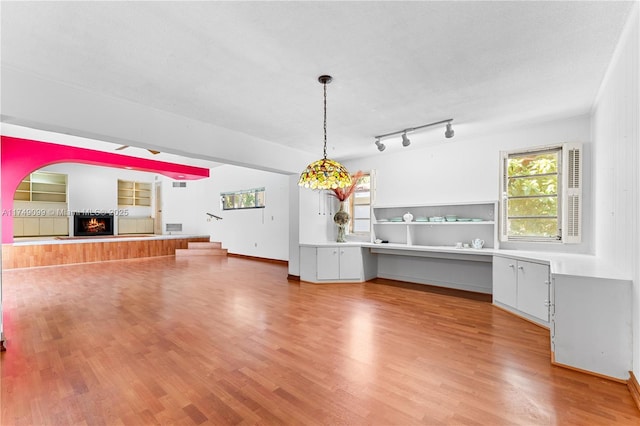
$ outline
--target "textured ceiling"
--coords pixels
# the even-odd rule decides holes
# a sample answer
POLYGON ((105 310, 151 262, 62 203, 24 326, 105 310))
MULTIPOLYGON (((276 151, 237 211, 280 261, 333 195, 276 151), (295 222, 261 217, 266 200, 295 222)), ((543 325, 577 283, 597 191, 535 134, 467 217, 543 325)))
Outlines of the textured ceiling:
MULTIPOLYGON (((244 133, 260 139, 320 155, 322 151, 322 88, 316 77, 327 72, 335 78, 328 88, 328 121, 330 157, 343 158, 376 153, 373 136, 453 117, 457 138, 497 126, 589 112, 633 2, 402 2, 2 2, 1 65, 40 77, 244 133)), ((434 141, 444 140, 443 129, 429 133, 434 141)), ((153 146, 153 141, 142 141, 142 146, 153 146)))

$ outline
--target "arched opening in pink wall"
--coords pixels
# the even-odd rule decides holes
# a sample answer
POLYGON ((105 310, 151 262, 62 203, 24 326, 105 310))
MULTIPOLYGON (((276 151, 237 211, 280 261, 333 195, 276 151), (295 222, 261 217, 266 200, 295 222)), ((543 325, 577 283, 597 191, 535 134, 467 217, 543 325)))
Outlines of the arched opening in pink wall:
POLYGON ((1 187, 0 191, 2 212, 2 243, 13 243, 13 200, 15 191, 22 180, 30 173, 48 165, 67 162, 136 170, 160 174, 178 180, 193 180, 209 177, 209 169, 166 162, 146 159, 88 149, 55 144, 6 136, 2 136, 0 140, 0 171, 1 187))

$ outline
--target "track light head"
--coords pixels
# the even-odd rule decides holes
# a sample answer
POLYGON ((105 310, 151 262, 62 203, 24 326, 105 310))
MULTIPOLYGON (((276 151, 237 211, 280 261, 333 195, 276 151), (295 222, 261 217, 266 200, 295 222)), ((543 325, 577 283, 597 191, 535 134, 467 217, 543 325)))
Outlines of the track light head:
POLYGON ((378 138, 375 143, 377 147, 380 152, 384 151, 386 148, 386 147, 383 143, 382 144, 378 138))
POLYGON ((445 137, 447 138, 451 138, 453 137, 455 133, 450 122, 446 125, 445 137))
POLYGON ((402 136, 402 143, 403 147, 405 147, 409 146, 411 142, 407 136, 406 131, 402 136))

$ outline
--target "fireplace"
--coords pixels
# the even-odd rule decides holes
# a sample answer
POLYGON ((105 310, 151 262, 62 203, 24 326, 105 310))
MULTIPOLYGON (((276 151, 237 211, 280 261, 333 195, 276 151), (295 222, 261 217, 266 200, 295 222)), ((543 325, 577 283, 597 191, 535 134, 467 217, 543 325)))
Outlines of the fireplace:
POLYGON ((108 235, 114 235, 114 228, 113 224, 114 218, 113 214, 96 214, 76 213, 74 216, 74 236, 85 236, 108 235))

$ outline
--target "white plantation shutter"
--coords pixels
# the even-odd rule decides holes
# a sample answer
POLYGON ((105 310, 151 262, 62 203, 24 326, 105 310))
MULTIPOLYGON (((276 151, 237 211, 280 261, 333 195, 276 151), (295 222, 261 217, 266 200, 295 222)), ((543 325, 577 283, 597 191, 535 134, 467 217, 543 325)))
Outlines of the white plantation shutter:
POLYGON ((563 213, 563 219, 562 240, 566 243, 581 243, 582 215, 582 148, 581 144, 575 143, 568 143, 563 145, 563 194, 565 198, 563 213))
POLYGON ((500 185, 500 224, 499 222, 500 230, 500 241, 508 241, 508 202, 507 197, 508 175, 508 153, 504 152, 501 153, 502 169, 502 175, 500 185))

